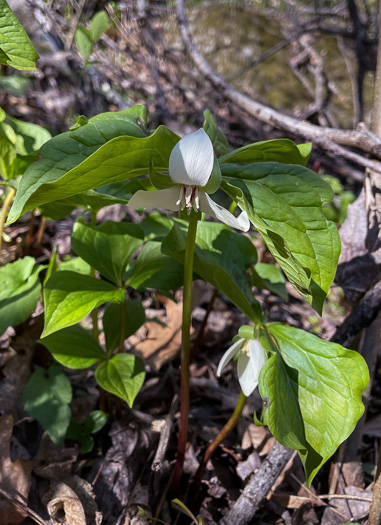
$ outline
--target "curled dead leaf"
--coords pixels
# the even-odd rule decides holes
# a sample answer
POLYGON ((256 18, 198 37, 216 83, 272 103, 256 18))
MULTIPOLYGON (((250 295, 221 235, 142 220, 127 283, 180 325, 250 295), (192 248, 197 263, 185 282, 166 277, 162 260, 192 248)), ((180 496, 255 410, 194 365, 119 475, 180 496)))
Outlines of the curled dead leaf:
POLYGON ((47 507, 48 512, 51 519, 61 522, 64 520, 68 525, 86 525, 85 513, 81 502, 76 494, 69 486, 64 483, 58 483, 44 495, 43 500, 47 507))

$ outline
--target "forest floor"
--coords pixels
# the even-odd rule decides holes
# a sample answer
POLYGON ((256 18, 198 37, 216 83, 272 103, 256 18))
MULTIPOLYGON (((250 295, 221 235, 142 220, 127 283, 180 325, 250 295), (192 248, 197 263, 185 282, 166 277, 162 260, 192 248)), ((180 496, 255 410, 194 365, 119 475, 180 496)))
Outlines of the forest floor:
MULTIPOLYGON (((0 500, 0 525, 32 524, 39 521, 31 516, 32 510, 49 524, 47 504, 57 506, 55 523, 120 525, 154 523, 147 518, 139 517, 138 505, 154 516, 170 524, 187 524, 190 520, 170 507, 168 481, 175 459, 177 422, 179 417, 178 390, 182 289, 173 292, 177 302, 158 294, 145 292, 143 299, 147 321, 137 333, 126 341, 126 348, 131 348, 146 361, 146 381, 132 408, 108 398, 109 421, 96 436, 92 452, 83 455, 77 442, 67 439, 63 448, 54 445, 35 420, 26 414, 22 405, 22 391, 35 366, 47 367, 53 363, 52 355, 37 341, 42 329, 42 306, 24 324, 7 330, 0 339, 0 408, 4 417, 0 419, 0 449, 4 466, 0 472, 4 479, 11 469, 17 468, 17 477, 10 479, 11 487, 23 494, 28 489, 28 510, 13 506, 7 499, 0 500), (168 439, 163 451, 156 452, 167 429, 168 439)), ((98 63, 88 69, 81 82, 81 61, 75 53, 57 49, 42 55, 38 72, 30 77, 26 90, 1 89, 0 104, 9 115, 47 126, 53 135, 67 130, 79 114, 90 116, 103 111, 113 111, 126 108, 126 91, 130 104, 147 104, 152 128, 163 122, 181 135, 202 125, 202 110, 209 106, 233 146, 281 136, 279 132, 257 122, 230 106, 207 86, 201 86, 198 94, 184 86, 193 74, 190 68, 173 62, 163 78, 155 79, 146 47, 138 48, 137 31, 129 36, 131 60, 127 60, 122 71, 116 68, 105 50, 97 55, 98 63)), ((379 358, 367 408, 366 421, 357 437, 360 448, 352 451, 353 462, 345 466, 343 459, 347 454, 342 447, 317 475, 311 488, 307 487, 302 464, 297 454, 293 454, 251 523, 261 525, 278 523, 335 525, 348 522, 367 523, 374 472, 378 457, 378 442, 381 437, 381 362, 379 358)), ((192 497, 192 480, 207 445, 217 435, 232 413, 239 397, 239 387, 234 366, 227 368, 222 378, 216 379, 217 364, 239 327, 249 321, 226 297, 216 294, 211 285, 196 280, 194 287, 192 323, 193 360, 191 366, 191 395, 189 443, 185 464, 185 475, 175 497, 188 504, 192 497)), ((274 442, 268 428, 254 425, 253 412, 260 414, 261 400, 257 390, 249 399, 237 426, 216 451, 208 465, 198 495, 198 514, 210 525, 217 523, 234 503, 249 478, 262 464, 274 442)), ((271 321, 284 322, 329 339, 350 310, 341 288, 334 283, 328 296, 322 318, 317 315, 287 283, 287 301, 267 290, 256 290, 256 296, 271 321)), ((58 222, 47 221, 41 244, 35 241, 42 216, 27 214, 5 230, 7 238, 0 256, 5 263, 32 254, 40 264, 47 264, 56 246, 60 260, 71 255, 70 236, 78 211, 58 222)), ((100 399, 92 368, 82 371, 64 370, 73 385, 74 397, 70 406, 73 420, 83 423, 90 412, 99 408, 100 399)), ((119 204, 99 212, 98 223, 107 220, 136 221, 138 216, 119 204)), ((273 258, 259 238, 252 237, 261 261, 270 262, 273 258)), ((311 166, 331 163, 322 151, 314 150, 311 166)), ((358 181, 343 181, 345 188, 358 195, 360 188, 358 181)))

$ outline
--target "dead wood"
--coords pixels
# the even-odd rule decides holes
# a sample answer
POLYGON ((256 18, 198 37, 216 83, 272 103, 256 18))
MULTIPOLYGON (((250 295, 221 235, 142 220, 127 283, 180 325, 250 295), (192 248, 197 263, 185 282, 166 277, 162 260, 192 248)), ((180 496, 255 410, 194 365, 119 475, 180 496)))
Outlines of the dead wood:
POLYGON ((317 126, 283 114, 250 98, 232 87, 214 72, 194 43, 191 37, 185 11, 183 0, 176 0, 176 4, 181 35, 187 52, 200 72, 223 96, 254 117, 272 126, 303 137, 308 140, 313 140, 314 144, 325 150, 345 158, 362 166, 381 172, 381 163, 354 152, 350 151, 342 146, 354 147, 381 159, 381 139, 368 130, 363 123, 355 130, 351 131, 326 127, 317 126))
POLYGON ((251 478, 244 489, 242 493, 234 505, 218 524, 221 525, 245 525, 253 518, 261 503, 268 493, 272 486, 292 455, 293 451, 286 448, 276 441, 266 459, 256 473, 251 478))

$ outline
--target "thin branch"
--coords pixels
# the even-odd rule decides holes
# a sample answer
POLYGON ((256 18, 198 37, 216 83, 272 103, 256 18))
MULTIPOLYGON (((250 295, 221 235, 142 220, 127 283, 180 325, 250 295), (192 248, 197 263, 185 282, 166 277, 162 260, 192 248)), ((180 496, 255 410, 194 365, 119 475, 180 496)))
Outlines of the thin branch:
POLYGON ((362 166, 381 172, 381 163, 352 152, 342 147, 343 145, 358 148, 381 159, 381 139, 371 132, 363 124, 353 131, 317 126, 306 122, 302 122, 292 117, 283 114, 251 99, 247 96, 237 91, 214 72, 193 42, 189 30, 183 0, 176 0, 179 24, 182 36, 186 49, 199 71, 229 100, 254 117, 270 125, 301 136, 308 140, 312 140, 318 146, 337 155, 344 157, 362 166))
POLYGON ((242 493, 234 505, 218 524, 221 525, 245 525, 251 521, 259 507, 259 506, 270 490, 272 486, 294 452, 286 448, 278 442, 275 442, 267 457, 255 475, 253 475, 245 487, 242 493))

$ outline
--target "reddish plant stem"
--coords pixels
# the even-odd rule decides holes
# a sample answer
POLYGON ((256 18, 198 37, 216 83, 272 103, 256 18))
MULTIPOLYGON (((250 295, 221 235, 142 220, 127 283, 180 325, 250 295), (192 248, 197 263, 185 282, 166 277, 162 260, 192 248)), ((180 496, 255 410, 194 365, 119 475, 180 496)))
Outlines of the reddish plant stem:
POLYGON ((182 330, 181 363, 181 399, 179 429, 177 453, 177 458, 170 490, 171 493, 175 493, 180 481, 182 475, 188 434, 189 404, 189 377, 190 353, 191 306, 193 273, 193 264, 198 218, 196 214, 192 214, 190 217, 187 238, 184 263, 184 280, 183 303, 182 330))

